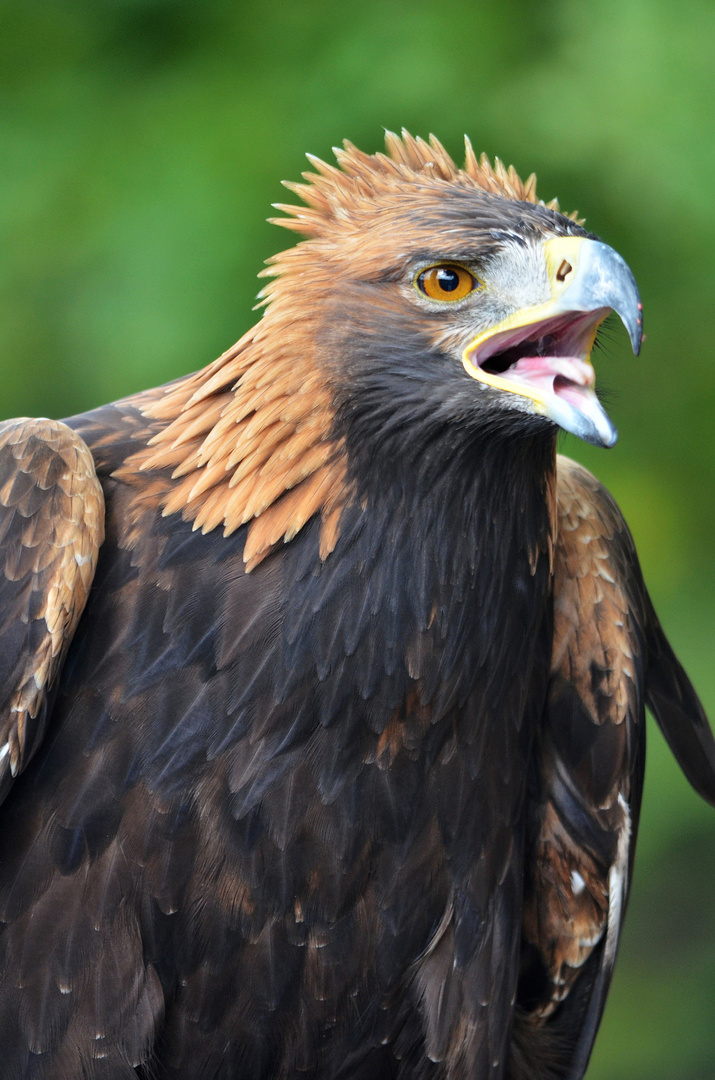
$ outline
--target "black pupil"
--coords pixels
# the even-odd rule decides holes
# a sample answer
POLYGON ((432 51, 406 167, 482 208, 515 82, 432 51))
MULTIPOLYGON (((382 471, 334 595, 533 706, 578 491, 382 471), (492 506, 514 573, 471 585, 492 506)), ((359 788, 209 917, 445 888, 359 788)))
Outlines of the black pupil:
POLYGON ((440 268, 437 274, 438 283, 441 290, 448 292, 454 291, 459 286, 459 274, 454 269, 440 268))

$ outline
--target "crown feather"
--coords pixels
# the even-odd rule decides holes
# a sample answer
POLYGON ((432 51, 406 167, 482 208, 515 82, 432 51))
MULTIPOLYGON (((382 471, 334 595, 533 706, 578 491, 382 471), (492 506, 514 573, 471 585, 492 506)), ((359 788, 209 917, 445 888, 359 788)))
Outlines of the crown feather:
MULTIPOLYGON (((440 141, 432 133, 426 141, 402 128, 400 135, 390 131, 385 132, 386 152, 366 153, 346 139, 342 146, 333 148, 338 167, 310 154, 305 155, 314 171, 302 173, 304 182, 284 181, 284 186, 301 200, 302 205, 277 203, 273 206, 287 216, 268 221, 308 236, 324 235, 336 220, 344 220, 347 210, 368 201, 374 192, 398 190, 406 181, 430 186, 452 183, 474 187, 501 197, 541 205, 559 213, 558 201, 554 199, 547 203, 537 197, 535 173, 522 180, 512 165, 506 167, 497 156, 492 163, 485 153, 478 160, 470 140, 465 136, 465 160, 463 168, 459 168, 440 141)), ((575 212, 566 216, 580 224, 584 223, 575 212)))

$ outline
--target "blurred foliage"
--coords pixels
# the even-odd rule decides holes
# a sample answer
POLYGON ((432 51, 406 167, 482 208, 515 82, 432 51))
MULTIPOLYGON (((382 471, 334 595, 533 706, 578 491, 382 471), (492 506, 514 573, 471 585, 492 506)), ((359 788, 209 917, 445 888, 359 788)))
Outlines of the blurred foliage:
MULTIPOLYGON (((539 176, 539 194, 586 213, 588 226, 623 253, 641 284, 648 340, 639 361, 629 355, 624 332, 614 325, 597 360, 600 383, 611 389, 610 410, 623 434, 614 452, 598 451, 567 439, 565 449, 597 472, 619 499, 632 525, 652 592, 673 640, 715 717, 715 557, 715 438, 712 425, 715 397, 710 318, 715 288, 713 181, 715 170, 715 6, 696 0, 592 0, 584 5, 557 0, 502 0, 469 5, 375 0, 346 5, 317 0, 263 4, 223 0, 0 0, 0 338, 2 414, 66 415, 177 376, 208 363, 250 325, 260 265, 287 240, 264 222, 270 204, 284 196, 279 179, 298 177, 306 150, 329 157, 331 145, 347 136, 367 151, 380 148, 383 127, 436 133, 456 156, 465 130, 476 147, 539 176)), ((697 802, 656 733, 651 746, 637 870, 622 955, 588 1080, 710 1080, 715 1074, 715 814, 697 802)))

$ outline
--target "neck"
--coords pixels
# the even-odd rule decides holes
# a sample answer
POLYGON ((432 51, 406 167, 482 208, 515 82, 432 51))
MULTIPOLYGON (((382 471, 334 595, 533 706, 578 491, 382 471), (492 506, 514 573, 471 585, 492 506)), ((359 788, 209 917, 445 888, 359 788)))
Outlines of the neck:
POLYGON ((497 424, 471 427, 468 421, 459 429, 451 419, 444 424, 436 411, 415 418, 409 425, 385 423, 383 418, 353 415, 343 430, 347 461, 346 473, 357 501, 376 514, 404 514, 413 521, 416 534, 425 537, 438 534, 446 513, 452 515, 460 536, 476 550, 483 549, 484 536, 490 534, 492 521, 499 520, 502 533, 500 546, 512 544, 534 553, 550 551, 555 525, 556 436, 551 423, 533 431, 511 435, 497 424))
MULTIPOLYGON (((300 549, 286 549, 285 575, 293 581, 291 647, 311 655, 320 670, 330 671, 336 640, 345 639, 346 653, 355 659, 350 668, 365 683, 357 688, 364 700, 385 693, 385 714, 415 693, 429 710, 431 723, 446 715, 457 701, 472 700, 468 722, 473 726, 477 712, 499 716, 505 707, 520 717, 531 676, 533 657, 548 610, 555 489, 555 437, 550 433, 508 444, 474 440, 469 453, 455 449, 451 456, 441 455, 439 468, 431 463, 432 486, 424 488, 425 464, 407 470, 402 462, 373 468, 342 513, 340 538, 332 555, 308 575, 300 549)), ((340 705, 340 698, 329 691, 327 676, 325 700, 340 705)), ((294 666, 295 657, 287 656, 288 667, 294 666)))

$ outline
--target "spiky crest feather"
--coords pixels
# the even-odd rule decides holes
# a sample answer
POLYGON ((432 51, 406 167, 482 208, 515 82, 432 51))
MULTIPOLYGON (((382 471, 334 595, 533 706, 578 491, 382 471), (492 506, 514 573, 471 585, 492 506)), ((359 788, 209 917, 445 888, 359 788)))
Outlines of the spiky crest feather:
MULTIPOLYGON (((304 205, 278 203, 274 206, 288 216, 268 219, 273 223, 311 237, 323 236, 331 231, 335 223, 344 223, 348 212, 354 212, 361 202, 370 202, 376 191, 400 190, 406 183, 429 186, 447 183, 475 187, 500 197, 538 204, 559 212, 558 199, 545 203, 536 195, 536 177, 533 173, 523 182, 513 166, 505 167, 498 157, 491 163, 485 153, 478 160, 469 139, 465 135, 465 165, 460 169, 434 134, 426 141, 402 129, 401 136, 388 131, 385 137, 387 153, 366 154, 346 139, 342 148, 333 148, 339 169, 309 154, 307 158, 315 171, 302 173, 305 183, 284 182, 284 186, 299 197, 304 205)), ((574 212, 567 216, 581 225, 582 219, 574 212)))

